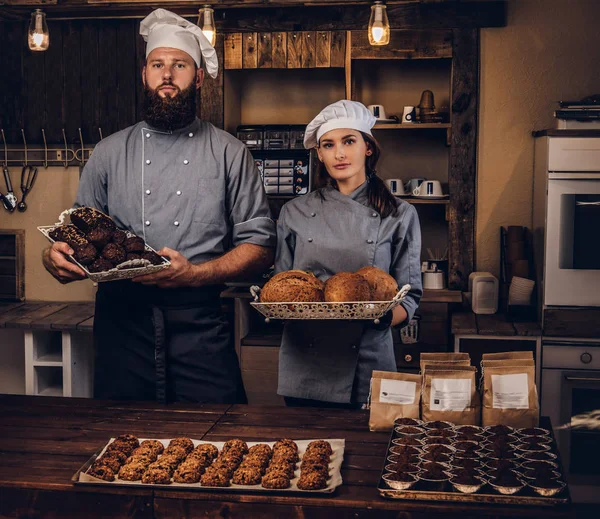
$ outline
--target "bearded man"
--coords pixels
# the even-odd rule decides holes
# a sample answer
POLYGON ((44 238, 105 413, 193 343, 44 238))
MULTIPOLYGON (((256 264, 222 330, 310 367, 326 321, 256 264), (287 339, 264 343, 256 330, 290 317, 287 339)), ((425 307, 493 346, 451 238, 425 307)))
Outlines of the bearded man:
MULTIPOLYGON (((145 94, 144 121, 101 140, 84 168, 74 206, 92 206, 110 215, 119 227, 135 233, 172 262, 169 269, 129 280, 99 283, 94 322, 95 354, 94 394, 97 398, 224 403, 244 403, 246 399, 230 330, 221 309, 219 296, 225 282, 262 271, 272 264, 276 233, 258 171, 252 157, 243 144, 229 134, 196 117, 196 94, 204 80, 205 70, 213 79, 219 70, 215 51, 197 26, 168 11, 158 8, 141 22, 140 32, 147 42, 146 61, 142 74, 145 94)), ((65 243, 57 242, 43 252, 44 267, 60 282, 66 283, 84 278, 84 272, 65 258, 74 251, 65 243)))

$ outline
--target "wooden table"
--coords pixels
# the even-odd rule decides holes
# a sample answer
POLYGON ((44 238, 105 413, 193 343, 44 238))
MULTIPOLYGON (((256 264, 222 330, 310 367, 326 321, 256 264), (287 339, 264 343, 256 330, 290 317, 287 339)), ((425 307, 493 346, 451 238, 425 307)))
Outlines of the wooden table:
POLYGON ((368 411, 283 408, 235 405, 190 405, 176 404, 165 406, 152 403, 125 403, 82 399, 1 395, 0 403, 0 517, 138 517, 159 519, 169 517, 260 518, 328 518, 335 517, 354 518, 497 517, 571 517, 571 508, 540 508, 394 501, 381 498, 376 489, 389 437, 387 433, 368 432, 368 411), (346 451, 342 469, 343 485, 332 495, 313 496, 225 493, 146 488, 95 487, 73 484, 70 479, 81 465, 114 434, 131 433, 139 436, 168 437, 183 435, 211 441, 221 441, 236 437, 248 440, 274 440, 284 437, 300 439, 319 438, 346 438, 346 451))

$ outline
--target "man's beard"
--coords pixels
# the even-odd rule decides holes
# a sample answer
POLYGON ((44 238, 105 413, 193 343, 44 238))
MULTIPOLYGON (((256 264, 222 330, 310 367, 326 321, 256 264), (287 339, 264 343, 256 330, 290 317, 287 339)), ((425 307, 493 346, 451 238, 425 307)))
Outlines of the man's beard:
MULTIPOLYGON (((182 128, 194 121, 196 112, 196 92, 195 85, 193 84, 188 88, 181 90, 173 97, 164 96, 164 98, 159 95, 158 90, 151 89, 147 86, 144 87, 143 117, 145 121, 155 128, 165 131, 170 131, 182 128)), ((161 84, 159 88, 167 84, 161 84)))

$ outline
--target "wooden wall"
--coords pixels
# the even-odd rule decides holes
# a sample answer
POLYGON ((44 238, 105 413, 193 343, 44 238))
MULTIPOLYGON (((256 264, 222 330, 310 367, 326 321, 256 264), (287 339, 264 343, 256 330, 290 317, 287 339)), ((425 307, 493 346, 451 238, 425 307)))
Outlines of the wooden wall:
MULTIPOLYGON (((95 143, 100 140, 100 128, 104 137, 139 121, 143 99, 141 72, 144 60, 145 44, 138 32, 140 20, 134 19, 49 21, 50 47, 46 52, 31 52, 27 45, 27 22, 0 22, 0 128, 4 129, 8 143, 22 145, 21 128, 28 143, 42 143, 42 127, 45 131, 47 143, 63 143, 62 131, 63 127, 69 143, 79 142, 79 127, 85 144, 95 143)), ((199 98, 198 116, 202 115, 201 104, 205 110, 204 118, 222 127, 222 110, 214 111, 205 101, 213 89, 222 89, 222 74, 215 80, 207 81, 199 98)), ((222 59, 222 37, 218 50, 222 59)))

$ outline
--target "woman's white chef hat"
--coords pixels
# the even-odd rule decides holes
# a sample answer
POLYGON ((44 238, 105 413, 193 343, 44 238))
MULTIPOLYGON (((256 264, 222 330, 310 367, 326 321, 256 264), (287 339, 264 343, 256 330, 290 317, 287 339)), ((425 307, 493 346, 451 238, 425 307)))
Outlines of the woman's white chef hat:
POLYGON ((318 145, 322 135, 334 129, 345 128, 357 130, 365 133, 371 135, 371 128, 375 125, 376 119, 373 115, 362 103, 348 100, 340 100, 324 108, 307 126, 305 131, 304 142, 305 148, 310 149, 318 145))
POLYGON ((155 10, 142 20, 140 27, 140 33, 147 43, 146 52, 146 58, 155 48, 166 47, 182 50, 193 58, 197 66, 201 67, 203 60, 205 69, 210 77, 215 78, 218 72, 218 58, 215 50, 198 26, 167 10, 160 8, 155 10))

